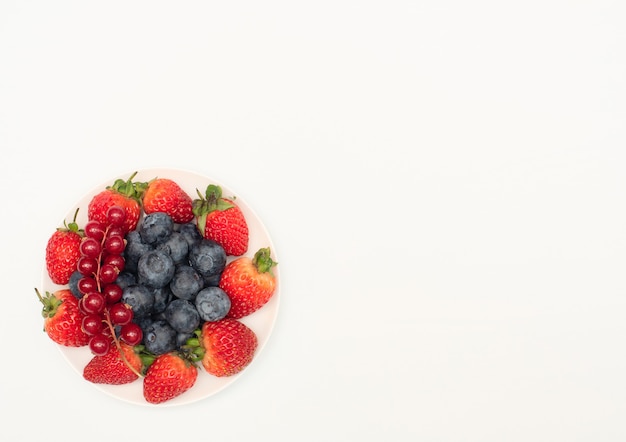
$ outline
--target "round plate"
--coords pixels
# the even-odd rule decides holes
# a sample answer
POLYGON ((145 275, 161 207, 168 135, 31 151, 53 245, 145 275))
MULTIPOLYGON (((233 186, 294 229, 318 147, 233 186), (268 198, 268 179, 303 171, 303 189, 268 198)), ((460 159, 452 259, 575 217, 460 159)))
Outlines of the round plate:
MULTIPOLYGON (((241 376, 245 374, 263 349, 270 336, 278 313, 280 284, 279 266, 272 269, 277 281, 276 290, 270 301, 257 311, 239 320, 255 331, 258 339, 258 346, 252 363, 241 372, 233 376, 220 378, 207 374, 199 363, 198 368, 198 379, 192 388, 178 397, 157 405, 150 404, 143 398, 143 388, 141 379, 126 385, 110 385, 96 384, 86 381, 85 383, 121 400, 140 405, 163 407, 180 405, 195 402, 213 395, 230 385, 241 376)), ((249 247, 245 256, 251 256, 261 247, 270 247, 273 259, 278 262, 272 241, 264 225, 255 213, 238 194, 227 186, 210 178, 192 172, 174 169, 146 169, 138 172, 132 181, 145 182, 157 177, 172 179, 195 200, 198 190, 203 194, 209 183, 221 186, 224 197, 235 196, 237 205, 241 208, 249 227, 249 247)), ((71 221, 78 207, 77 224, 82 228, 87 220, 87 208, 92 197, 103 190, 117 179, 127 180, 133 172, 112 178, 89 192, 68 211, 65 218, 67 222, 71 221)), ((81 377, 85 366, 93 356, 87 347, 74 348, 59 346, 62 354, 81 377)), ((43 269, 42 286, 44 291, 52 292, 64 287, 54 284, 49 277, 44 263, 43 269)), ((232 261, 235 257, 228 257, 228 262, 232 261)))

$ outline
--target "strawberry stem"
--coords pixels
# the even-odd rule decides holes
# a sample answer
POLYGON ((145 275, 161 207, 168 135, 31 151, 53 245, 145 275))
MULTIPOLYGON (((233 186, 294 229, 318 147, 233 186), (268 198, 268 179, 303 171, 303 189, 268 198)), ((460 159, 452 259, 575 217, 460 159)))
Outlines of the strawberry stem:
POLYGON ((272 260, 270 248, 266 247, 258 250, 255 254, 253 258, 253 264, 257 269, 259 273, 269 272, 273 277, 272 268, 278 264, 278 263, 272 260))

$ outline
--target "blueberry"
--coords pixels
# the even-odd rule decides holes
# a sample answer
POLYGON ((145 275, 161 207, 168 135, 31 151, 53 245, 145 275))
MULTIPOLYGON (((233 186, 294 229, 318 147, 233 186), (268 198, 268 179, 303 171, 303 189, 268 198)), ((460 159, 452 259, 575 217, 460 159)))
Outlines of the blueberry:
POLYGON ((125 271, 132 273, 137 273, 137 264, 142 255, 149 251, 153 250, 153 246, 144 242, 141 237, 138 231, 135 230, 128 233, 125 238, 126 240, 126 246, 123 253, 125 261, 125 271))
POLYGON ((174 297, 173 293, 168 285, 158 288, 153 289, 152 291, 154 295, 154 305, 152 310, 153 314, 162 313, 174 297))
POLYGON ((169 254, 172 258, 175 264, 186 262, 188 254, 189 249, 189 245, 182 234, 178 232, 172 232, 168 239, 162 243, 158 244, 156 247, 157 250, 161 250, 169 254))
POLYGON ((225 317, 230 309, 231 305, 231 301, 227 294, 219 287, 207 287, 198 292, 194 302, 201 319, 205 321, 216 321, 225 317))
POLYGON ((167 240, 173 231, 173 226, 174 224, 172 218, 167 214, 163 212, 154 212, 145 216, 138 230, 144 243, 154 245, 158 243, 161 243, 167 240))
POLYGON ((150 352, 157 355, 170 352, 176 349, 176 340, 177 332, 164 320, 158 320, 147 325, 144 331, 144 347, 150 352))
POLYGON ((138 279, 139 283, 147 285, 153 288, 158 288, 163 287, 169 283, 173 276, 175 271, 175 266, 171 257, 165 252, 158 250, 151 250, 140 257, 137 267, 138 279))
POLYGON ((203 287, 204 283, 202 276, 192 267, 188 265, 181 265, 176 268, 174 276, 173 276, 169 286, 173 294, 178 298, 188 300, 192 300, 203 287))
POLYGON ((75 297, 79 299, 82 298, 83 295, 78 288, 78 282, 83 276, 80 272, 76 270, 71 275, 68 283, 69 287, 70 290, 75 297))
POLYGON ((216 242, 209 239, 203 239, 193 246, 191 248, 189 252, 189 261, 192 267, 198 271, 204 278, 209 278, 216 275, 221 274, 225 267, 227 257, 223 248, 216 242))
POLYGON ((176 338, 176 344, 177 348, 179 348, 186 344, 189 339, 195 337, 194 333, 184 333, 178 332, 176 338))
POLYGON ((182 235, 186 240, 190 248, 194 245, 202 240, 203 238, 195 223, 191 222, 190 223, 178 224, 174 224, 174 230, 182 235))
POLYGON ((221 278, 221 273, 219 273, 211 276, 203 277, 205 287, 214 286, 218 286, 221 278))
POLYGON ((154 302, 154 295, 150 289, 143 285, 135 284, 127 287, 123 290, 121 301, 131 306, 135 317, 141 317, 151 315, 154 302))
POLYGON ((121 272, 117 275, 116 283, 123 289, 131 285, 138 283, 134 274, 126 270, 125 270, 121 272))
POLYGON ((178 333, 191 333, 197 328, 200 322, 200 317, 195 305, 189 301, 182 299, 174 299, 167 307, 164 313, 167 321, 178 333))

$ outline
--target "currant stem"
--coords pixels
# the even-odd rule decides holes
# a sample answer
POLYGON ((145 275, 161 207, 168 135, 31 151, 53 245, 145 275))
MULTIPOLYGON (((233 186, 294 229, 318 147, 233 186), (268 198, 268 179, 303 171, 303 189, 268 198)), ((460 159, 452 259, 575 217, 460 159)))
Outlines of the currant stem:
POLYGON ((144 378, 144 375, 136 370, 129 362, 126 357, 119 341, 117 338, 114 327, 110 318, 108 310, 105 310, 105 322, 109 329, 114 342, 122 360, 129 369, 140 378, 144 378))

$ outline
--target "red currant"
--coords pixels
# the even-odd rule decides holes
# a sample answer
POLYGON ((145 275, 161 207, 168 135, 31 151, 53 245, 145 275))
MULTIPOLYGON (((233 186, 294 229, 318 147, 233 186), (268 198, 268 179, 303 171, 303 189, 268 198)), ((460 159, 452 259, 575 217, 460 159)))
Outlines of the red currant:
POLYGON ((97 291, 97 283, 95 279, 93 277, 89 276, 84 276, 78 281, 77 285, 78 289, 83 295, 93 291, 97 291))
POLYGON ((89 257, 85 256, 81 256, 77 264, 77 269, 82 275, 86 276, 90 276, 95 275, 98 267, 98 263, 96 259, 89 257))
POLYGON ((105 300, 104 296, 100 293, 94 291, 87 294, 80 299, 79 304, 80 308, 87 314, 101 314, 104 310, 105 304, 105 300))
POLYGON ((104 246, 105 250, 110 254, 115 255, 121 255, 125 248, 125 241, 123 236, 117 235, 110 235, 105 239, 104 246))
POLYGON ((117 268, 110 264, 105 264, 101 266, 98 276, 101 283, 106 284, 110 284, 114 282, 117 278, 119 271, 117 268))
POLYGON ((142 330, 139 325, 133 322, 130 322, 124 325, 123 325, 120 331, 120 339, 132 346, 140 343, 143 338, 143 334, 142 330))
POLYGON ((109 309, 109 315, 111 320, 113 324, 118 325, 124 325, 128 324, 132 320, 134 316, 132 308, 126 304, 122 303, 117 303, 112 305, 109 309))
POLYGON ((89 343, 89 347, 91 351, 94 355, 103 356, 109 351, 111 343, 111 338, 106 336, 100 333, 91 337, 89 343))
POLYGON ((119 302, 121 299, 123 294, 123 290, 118 284, 113 283, 103 286, 102 293, 105 299, 107 305, 112 305, 119 302))
POLYGON ((97 314, 88 314, 83 317, 82 324, 82 329, 89 335, 95 335, 102 332, 104 325, 101 316, 97 314))
POLYGON ((123 271, 125 267, 125 260, 123 256, 124 255, 116 255, 110 254, 112 255, 106 255, 104 259, 103 260, 103 264, 109 264, 114 266, 118 271, 119 272, 123 271))
POLYGON ((112 226, 119 227, 123 226, 126 218, 126 211, 120 206, 114 205, 109 208, 107 212, 107 219, 108 223, 112 226))
POLYGON ((86 237, 82 239, 79 249, 82 255, 95 259, 99 258, 102 248, 101 244, 97 239, 86 237))
POLYGON ((104 226, 99 222, 95 220, 91 220, 86 223, 83 229, 86 237, 92 238, 100 242, 104 238, 105 232, 104 226))

